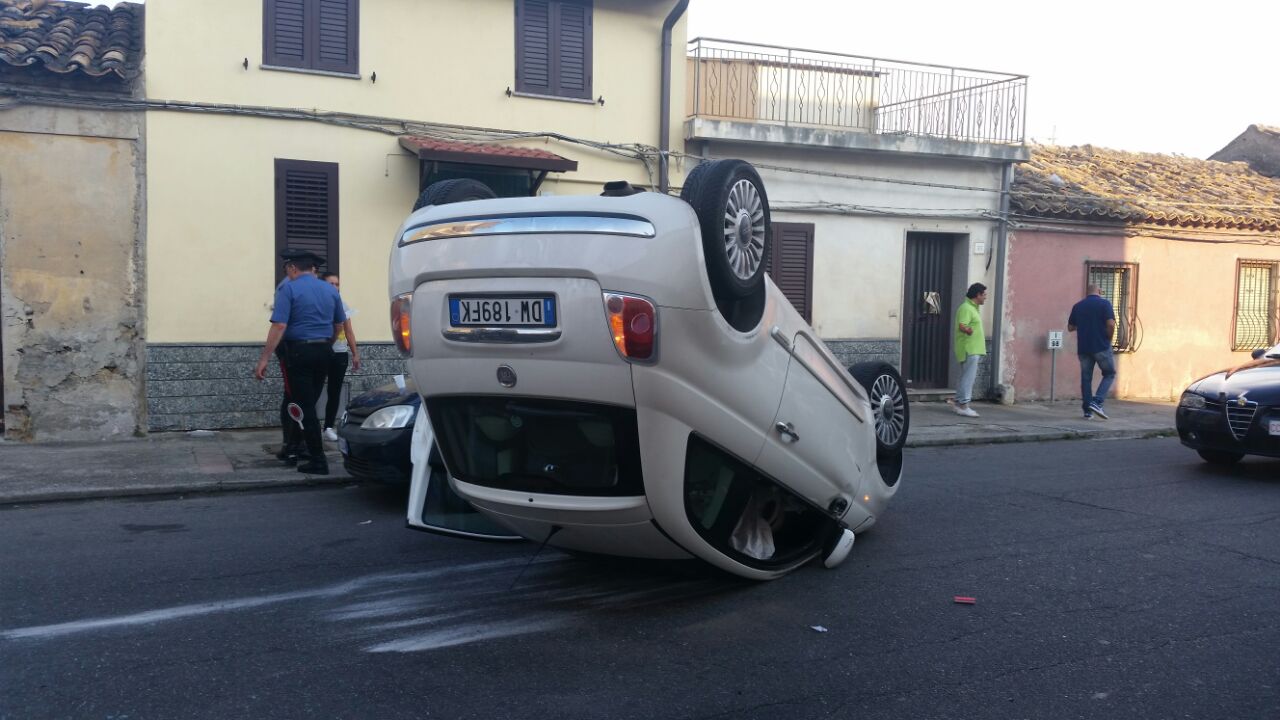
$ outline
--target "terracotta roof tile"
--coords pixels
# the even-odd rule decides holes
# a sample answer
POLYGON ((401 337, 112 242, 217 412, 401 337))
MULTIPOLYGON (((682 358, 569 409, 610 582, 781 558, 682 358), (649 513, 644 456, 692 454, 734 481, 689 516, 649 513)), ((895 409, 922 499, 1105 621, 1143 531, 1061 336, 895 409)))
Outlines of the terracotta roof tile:
POLYGON ((446 152, 461 152, 510 157, 518 157, 563 160, 561 156, 540 149, 524 148, 505 145, 442 140, 416 136, 408 136, 403 139, 422 149, 446 152))
POLYGON ((1012 192, 1012 204, 1015 212, 1033 216, 1167 225, 1244 228, 1268 231, 1280 230, 1280 180, 1258 174, 1242 163, 1227 163, 1180 156, 1119 151, 1085 145, 1077 147, 1033 146, 1030 161, 1017 167, 1012 192))
POLYGON ((419 136, 400 136, 401 146, 414 152, 420 157, 499 166, 527 167, 557 171, 576 170, 577 162, 544 150, 491 143, 479 143, 443 140, 419 136))
POLYGON ((123 79, 132 79, 139 74, 143 50, 143 28, 144 6, 133 3, 119 3, 112 8, 57 0, 0 0, 0 61, 15 66, 39 65, 48 70, 62 74, 79 72, 96 77, 114 74, 123 79))

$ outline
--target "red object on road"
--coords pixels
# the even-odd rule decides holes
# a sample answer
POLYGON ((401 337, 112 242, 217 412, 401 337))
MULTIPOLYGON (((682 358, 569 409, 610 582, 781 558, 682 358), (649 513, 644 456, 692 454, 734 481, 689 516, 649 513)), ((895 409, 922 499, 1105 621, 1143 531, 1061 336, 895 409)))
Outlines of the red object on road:
POLYGON ((972 605, 976 604, 976 600, 974 597, 960 596, 954 596, 953 602, 959 604, 967 604, 972 605))

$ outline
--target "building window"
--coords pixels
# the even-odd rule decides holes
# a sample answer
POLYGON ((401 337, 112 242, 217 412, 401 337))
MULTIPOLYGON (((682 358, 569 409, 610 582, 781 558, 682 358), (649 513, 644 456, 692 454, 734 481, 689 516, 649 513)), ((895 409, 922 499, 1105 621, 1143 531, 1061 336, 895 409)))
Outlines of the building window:
POLYGON ((766 271, 785 296, 806 321, 811 323, 812 296, 813 254, 815 227, 812 223, 785 223, 773 222, 770 253, 766 260, 766 271))
POLYGON ((1112 341, 1113 349, 1117 352, 1133 352, 1140 343, 1140 325, 1137 312, 1138 265, 1129 263, 1098 263, 1090 262, 1086 264, 1088 285, 1097 285, 1101 290, 1101 295, 1111 302, 1116 315, 1116 329, 1112 341))
POLYGON ((338 273, 339 246, 338 225, 338 165, 334 163, 281 159, 275 159, 275 215, 276 283, 283 278, 282 264, 278 260, 279 252, 287 247, 310 250, 326 258, 326 264, 319 269, 338 273))
POLYGON ((1280 341, 1277 337, 1277 275, 1280 270, 1280 263, 1256 260, 1239 260, 1237 267, 1237 280, 1233 340, 1232 349, 1236 351, 1249 351, 1261 348, 1269 348, 1280 341))
POLYGON ((588 100, 592 98, 592 29, 593 7, 590 0, 516 0, 516 91, 521 93, 588 100))
POLYGON ((358 73, 358 33, 359 0, 264 0, 264 65, 353 75, 358 73))

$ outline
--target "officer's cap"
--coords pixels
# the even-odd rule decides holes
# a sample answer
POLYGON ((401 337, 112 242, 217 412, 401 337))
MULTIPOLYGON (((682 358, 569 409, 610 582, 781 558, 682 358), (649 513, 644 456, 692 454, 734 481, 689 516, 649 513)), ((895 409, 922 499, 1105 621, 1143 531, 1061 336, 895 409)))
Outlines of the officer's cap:
POLYGON ((325 264, 325 259, 314 252, 309 250, 292 248, 286 248, 280 252, 280 258, 286 262, 290 262, 309 259, 318 266, 325 264))

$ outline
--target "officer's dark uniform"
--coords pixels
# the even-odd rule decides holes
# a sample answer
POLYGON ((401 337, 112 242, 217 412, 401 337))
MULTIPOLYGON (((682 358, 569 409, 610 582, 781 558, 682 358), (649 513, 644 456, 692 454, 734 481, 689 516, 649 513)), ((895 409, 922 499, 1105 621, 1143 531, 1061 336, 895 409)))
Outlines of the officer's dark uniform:
MULTIPOLYGON (((346 320, 339 294, 333 286, 310 273, 303 273, 294 280, 283 284, 276 293, 271 322, 287 324, 283 340, 286 381, 292 401, 301 407, 303 415, 303 437, 310 458, 297 469, 302 472, 327 474, 328 467, 323 448, 320 425, 316 405, 331 358, 334 326, 346 320)), ((280 256, 287 261, 310 260, 318 265, 325 261, 310 251, 284 250, 280 256)))
MULTIPOLYGON (((275 457, 291 465, 296 464, 301 456, 306 456, 305 444, 302 435, 302 429, 290 418, 289 407, 293 403, 286 364, 286 343, 281 341, 275 351, 284 385, 279 411, 279 415, 282 432, 282 447, 275 457)), ((286 277, 277 285, 277 291, 290 280, 286 277)))

